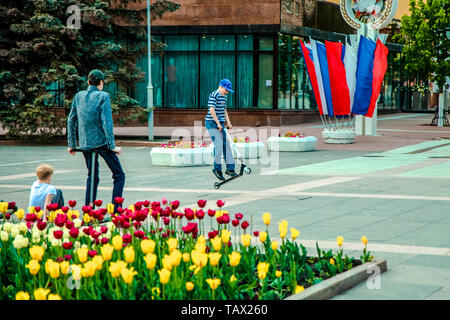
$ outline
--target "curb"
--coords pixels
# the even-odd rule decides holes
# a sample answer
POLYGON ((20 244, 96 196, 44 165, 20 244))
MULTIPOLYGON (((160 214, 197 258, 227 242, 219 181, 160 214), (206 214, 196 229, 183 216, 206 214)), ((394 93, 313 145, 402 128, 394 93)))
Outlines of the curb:
POLYGON ((310 287, 299 293, 289 296, 283 300, 327 300, 349 289, 366 280, 371 276, 376 274, 376 270, 378 269, 380 273, 387 271, 387 264, 386 260, 374 260, 374 261, 363 264, 330 278, 310 287))
MULTIPOLYGON (((0 140, 0 146, 67 146, 67 140, 54 140, 50 142, 27 141, 25 140, 0 140)), ((138 140, 118 140, 116 137, 116 146, 135 147, 160 147, 163 141, 158 142, 138 140)))

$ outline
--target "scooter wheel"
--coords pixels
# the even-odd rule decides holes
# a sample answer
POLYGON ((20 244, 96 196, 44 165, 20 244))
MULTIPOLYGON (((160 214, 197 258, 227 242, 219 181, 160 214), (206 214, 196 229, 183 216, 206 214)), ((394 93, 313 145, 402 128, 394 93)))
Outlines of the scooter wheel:
POLYGON ((214 187, 215 189, 219 189, 220 187, 220 183, 216 182, 215 184, 214 182, 214 187))
POLYGON ((251 173, 251 169, 248 167, 247 166, 244 170, 244 171, 246 174, 250 174, 251 173))

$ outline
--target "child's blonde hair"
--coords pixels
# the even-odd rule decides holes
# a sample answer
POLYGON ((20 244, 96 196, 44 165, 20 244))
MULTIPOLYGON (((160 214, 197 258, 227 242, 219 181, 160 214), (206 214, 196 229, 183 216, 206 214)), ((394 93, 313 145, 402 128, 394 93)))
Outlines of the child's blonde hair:
POLYGON ((45 180, 49 177, 54 173, 52 166, 46 164, 42 164, 38 166, 36 170, 36 174, 40 181, 41 180, 45 180))

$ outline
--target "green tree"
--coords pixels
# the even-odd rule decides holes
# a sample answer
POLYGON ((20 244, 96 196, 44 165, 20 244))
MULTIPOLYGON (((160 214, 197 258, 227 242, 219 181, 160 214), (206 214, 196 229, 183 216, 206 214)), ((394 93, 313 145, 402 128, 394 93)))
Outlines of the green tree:
POLYGON ((442 92, 446 79, 450 74, 450 60, 448 59, 450 48, 450 41, 446 36, 445 30, 450 27, 450 0, 409 0, 410 15, 404 15, 401 20, 401 34, 396 37, 405 45, 402 54, 404 58, 406 70, 411 74, 418 74, 421 80, 431 80, 436 82, 442 92))
MULTIPOLYGON (((58 96, 48 90, 51 85, 58 84, 62 88, 66 116, 74 95, 78 91, 87 87, 86 77, 91 69, 100 69, 106 73, 107 90, 115 91, 114 85, 121 91, 113 97, 113 108, 137 106, 137 101, 129 97, 126 93, 127 88, 144 77, 144 73, 136 67, 137 58, 146 54, 146 2, 140 0, 3 0, 0 6, 0 123, 9 133, 10 137, 37 136, 44 138, 62 134, 66 119, 51 112, 58 96), (67 10, 71 6, 76 6, 74 11, 67 10), (80 24, 76 24, 78 16, 80 24)), ((161 18, 164 13, 176 10, 181 5, 167 0, 157 0, 151 7, 152 19, 161 18)), ((162 44, 153 43, 155 48, 162 44)))

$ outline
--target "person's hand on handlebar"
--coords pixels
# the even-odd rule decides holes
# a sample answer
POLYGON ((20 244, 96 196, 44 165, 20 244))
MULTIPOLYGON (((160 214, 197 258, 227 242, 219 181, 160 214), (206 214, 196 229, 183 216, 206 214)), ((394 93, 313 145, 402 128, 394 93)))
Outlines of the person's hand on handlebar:
POLYGON ((73 156, 75 156, 75 151, 73 151, 73 148, 68 148, 68 152, 73 156))
POLYGON ((116 147, 113 149, 111 150, 116 153, 118 155, 120 155, 122 152, 122 148, 120 147, 116 147))

